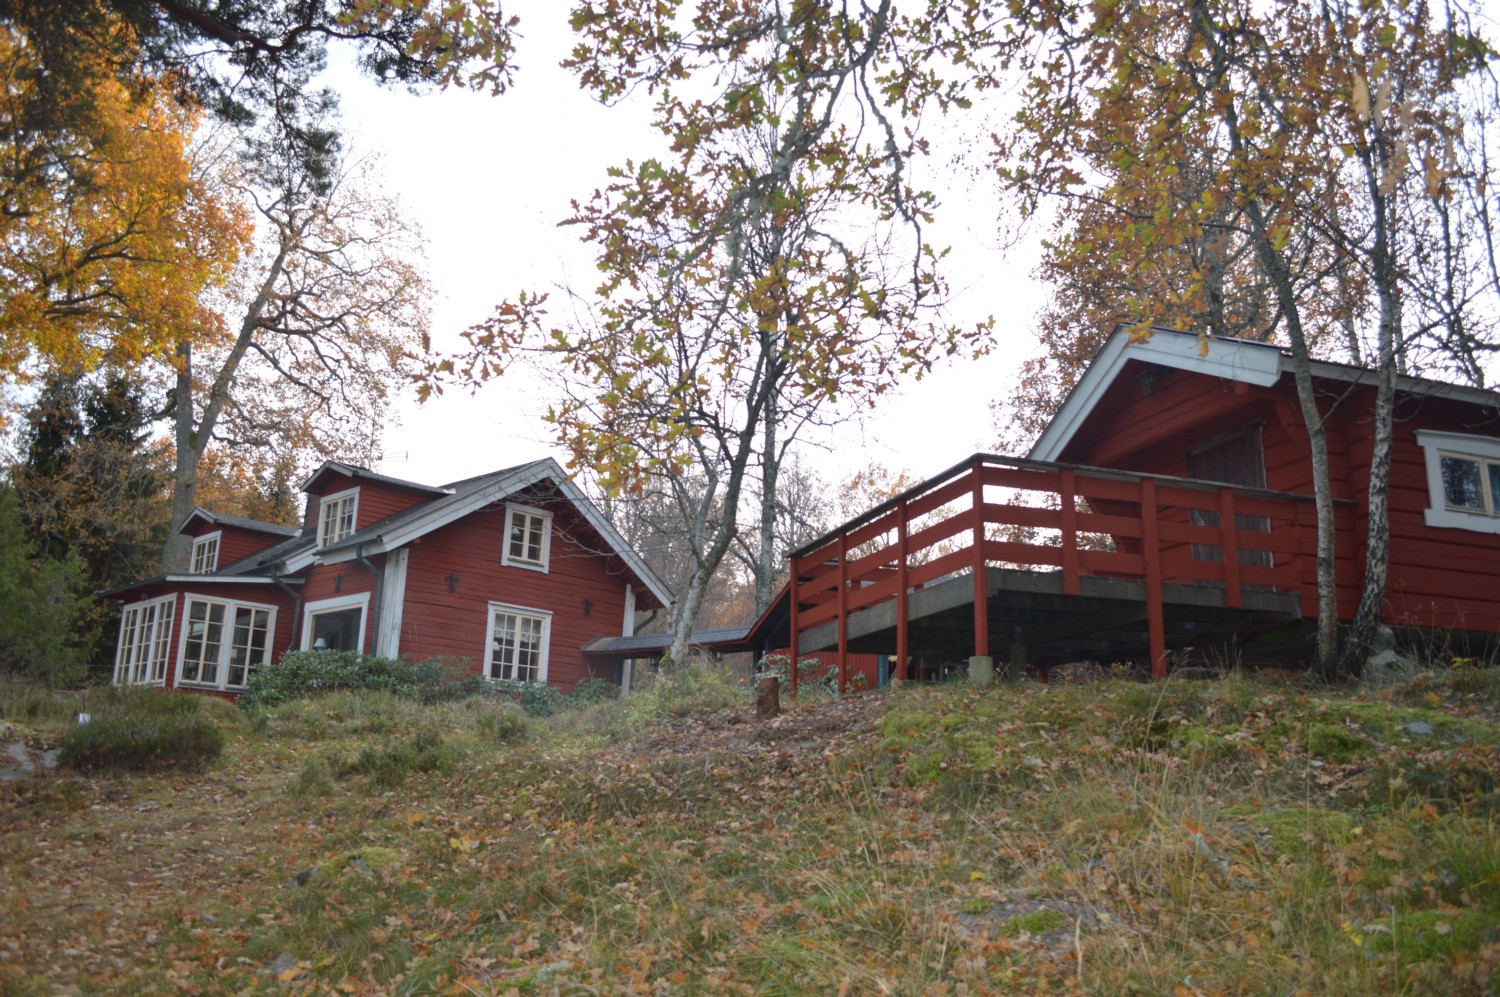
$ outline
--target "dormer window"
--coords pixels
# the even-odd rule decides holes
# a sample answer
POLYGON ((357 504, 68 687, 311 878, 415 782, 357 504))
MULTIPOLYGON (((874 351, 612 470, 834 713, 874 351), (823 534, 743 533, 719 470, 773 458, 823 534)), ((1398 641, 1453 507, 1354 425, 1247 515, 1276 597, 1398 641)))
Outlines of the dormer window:
POLYGON ((325 496, 321 499, 318 538, 319 547, 325 547, 350 535, 355 531, 358 492, 357 488, 325 496))
POLYGON ((549 557, 551 513, 527 506, 508 505, 507 512, 505 543, 501 564, 547 571, 549 557))
POLYGON ((191 559, 191 573, 207 573, 217 570, 217 565, 221 532, 217 532, 199 537, 193 543, 191 559))

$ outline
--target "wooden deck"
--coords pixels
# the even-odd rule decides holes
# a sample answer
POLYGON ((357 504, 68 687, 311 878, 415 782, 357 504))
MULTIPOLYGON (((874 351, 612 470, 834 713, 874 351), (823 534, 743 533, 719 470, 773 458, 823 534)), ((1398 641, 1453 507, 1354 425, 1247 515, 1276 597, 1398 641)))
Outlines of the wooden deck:
POLYGON ((1148 661, 1154 676, 1165 677, 1168 649, 1217 643, 1258 633, 1295 630, 1316 608, 1315 512, 1311 496, 979 454, 796 551, 790 556, 790 631, 800 654, 826 650, 891 653, 903 678, 909 658, 992 656, 998 665, 1131 658, 1148 661))

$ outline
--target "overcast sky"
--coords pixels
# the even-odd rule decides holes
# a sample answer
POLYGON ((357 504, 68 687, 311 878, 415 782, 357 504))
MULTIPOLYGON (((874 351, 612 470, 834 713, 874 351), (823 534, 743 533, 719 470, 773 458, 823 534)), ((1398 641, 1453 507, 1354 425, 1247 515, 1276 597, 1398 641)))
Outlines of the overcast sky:
MULTIPOLYGON (((375 86, 355 75, 337 55, 328 79, 341 93, 344 115, 355 149, 380 156, 389 185, 427 236, 430 271, 438 295, 432 306, 434 343, 453 348, 462 329, 485 318, 496 303, 522 289, 590 288, 596 283, 591 253, 571 228, 559 228, 573 198, 583 199, 607 182, 606 168, 660 152, 643 102, 605 109, 588 98, 557 64, 571 46, 566 4, 535 1, 511 5, 524 21, 516 86, 500 98, 458 91, 416 96, 375 86)), ((933 246, 951 246, 952 321, 969 323, 993 314, 998 319, 996 351, 983 361, 944 366, 828 438, 809 440, 804 452, 830 485, 873 463, 927 477, 989 445, 993 436, 988 404, 1007 391, 1018 363, 1037 352, 1030 326, 1045 292, 1028 279, 1030 255, 999 250, 991 182, 972 181, 949 161, 958 146, 983 139, 984 125, 977 115, 944 128, 954 148, 942 149, 923 164, 927 185, 940 192, 946 208, 928 237, 933 246)), ((546 391, 522 376, 507 374, 473 396, 451 393, 420 407, 407 403, 385 437, 383 472, 435 484, 545 455, 562 458, 542 420, 546 391)))

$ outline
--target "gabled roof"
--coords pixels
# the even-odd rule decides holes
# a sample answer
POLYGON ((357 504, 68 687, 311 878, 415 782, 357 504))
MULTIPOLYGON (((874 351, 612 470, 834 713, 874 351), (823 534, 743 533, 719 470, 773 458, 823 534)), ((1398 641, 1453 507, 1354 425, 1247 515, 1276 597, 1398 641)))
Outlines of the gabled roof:
POLYGON ((286 569, 295 571, 317 559, 327 562, 352 560, 359 556, 394 550, 430 532, 541 482, 550 482, 558 490, 663 605, 671 604, 671 594, 646 564, 553 459, 546 458, 446 485, 436 498, 401 511, 319 550, 291 551, 286 569))
MULTIPOLYGON (((270 581, 300 572, 316 563, 338 563, 366 555, 392 551, 439 528, 534 485, 548 481, 566 499, 662 605, 671 605, 671 593, 555 460, 547 458, 436 487, 400 481, 350 467, 366 480, 381 480, 426 490, 434 497, 396 513, 323 548, 318 548, 316 531, 271 527, 288 538, 213 572, 184 576, 173 575, 149 581, 177 581, 188 579, 201 582, 270 581)), ((140 582, 111 591, 121 592, 149 582, 140 582)), ((327 462, 319 475, 336 462, 327 462)))
MULTIPOLYGON (((1138 335, 1134 326, 1120 325, 1110 336, 1027 455, 1035 460, 1056 461, 1128 362, 1135 361, 1201 373, 1263 387, 1271 386, 1292 370, 1290 352, 1273 344, 1231 338, 1207 336, 1165 328, 1153 328, 1144 336, 1138 335)), ((1407 394, 1446 398, 1490 408, 1500 408, 1500 392, 1411 376, 1399 376, 1396 389, 1407 394)), ((1365 367, 1325 361, 1311 362, 1313 377, 1356 384, 1375 384, 1377 372, 1365 367)))
POLYGON ((317 483, 327 475, 336 474, 344 476, 356 481, 365 481, 384 484, 433 495, 447 494, 447 490, 443 487, 433 486, 381 474, 363 468, 332 460, 327 460, 307 478, 300 488, 305 493, 311 491, 317 483))
POLYGON ((228 526, 261 533, 286 537, 296 536, 300 531, 299 527, 264 522, 236 516, 213 512, 197 506, 190 515, 179 532, 184 532, 196 519, 210 525, 228 526))

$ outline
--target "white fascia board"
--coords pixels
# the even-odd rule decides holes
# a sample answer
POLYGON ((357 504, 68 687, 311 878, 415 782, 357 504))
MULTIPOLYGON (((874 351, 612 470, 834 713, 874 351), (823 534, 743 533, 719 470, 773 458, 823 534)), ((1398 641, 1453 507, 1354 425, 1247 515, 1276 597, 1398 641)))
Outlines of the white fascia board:
POLYGON ((561 468, 550 458, 545 461, 531 464, 472 493, 463 500, 418 517, 388 533, 379 534, 361 543, 317 555, 318 563, 331 564, 353 561, 361 551, 366 556, 391 551, 434 530, 464 517, 529 485, 553 476, 562 477, 561 468))
MULTIPOLYGON (((278 579, 270 576, 222 576, 210 574, 170 574, 163 576, 162 580, 168 582, 210 583, 229 584, 275 584, 278 579)), ((300 584, 301 580, 280 579, 295 584, 300 584)))
POLYGON ((1281 376, 1281 350, 1264 344, 1212 339, 1204 340, 1195 334, 1157 330, 1146 340, 1131 342, 1130 328, 1122 327, 1114 332, 1037 441, 1027 456, 1034 460, 1055 461, 1087 419, 1128 362, 1135 360, 1265 387, 1274 384, 1281 376))
MULTIPOLYGON (((1419 396, 1444 398, 1471 404, 1500 409, 1500 391, 1406 375, 1399 375, 1396 384, 1397 392, 1419 396)), ((1311 376, 1375 387, 1379 380, 1377 371, 1366 368, 1357 368, 1341 364, 1314 361, 1310 364, 1311 376)), ((1286 358, 1286 370, 1291 371, 1290 358, 1286 358)))
POLYGON ((419 517, 388 534, 381 534, 358 546, 319 555, 319 563, 332 564, 355 560, 357 549, 368 555, 394 550, 427 533, 464 517, 529 486, 549 479, 556 483, 559 490, 640 579, 664 606, 670 606, 673 600, 662 583, 553 458, 546 458, 524 467, 471 494, 464 501, 452 504, 427 516, 419 517))
POLYGON ((549 457, 548 462, 557 468, 559 488, 573 503, 593 527, 628 565, 664 607, 670 607, 674 601, 670 593, 646 564, 574 482, 561 472, 560 468, 549 457))

